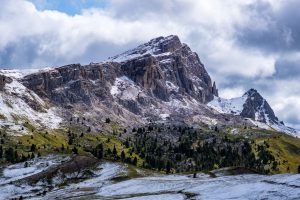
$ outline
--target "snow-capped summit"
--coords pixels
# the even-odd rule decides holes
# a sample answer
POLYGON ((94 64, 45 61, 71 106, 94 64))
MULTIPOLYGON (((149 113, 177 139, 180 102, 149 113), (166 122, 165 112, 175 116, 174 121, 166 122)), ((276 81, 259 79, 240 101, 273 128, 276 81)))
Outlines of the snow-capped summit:
POLYGON ((256 89, 251 88, 241 97, 231 98, 233 99, 227 99, 216 97, 210 102, 207 105, 220 113, 230 114, 237 115, 241 116, 251 121, 253 124, 262 128, 271 128, 279 131, 288 133, 292 135, 297 135, 297 131, 289 127, 286 127, 283 122, 279 121, 274 112, 266 100, 259 93, 256 89))
POLYGON ((110 58, 110 60, 120 62, 125 61, 136 58, 142 56, 149 55, 156 56, 161 55, 159 56, 168 55, 178 49, 183 45, 186 45, 181 43, 177 35, 171 35, 166 37, 162 37, 155 38, 146 43, 143 44, 133 49, 127 51, 114 57, 110 58))
POLYGON ((254 89, 250 89, 241 97, 234 98, 230 99, 226 99, 218 97, 215 97, 213 101, 209 102, 208 105, 219 112, 229 114, 239 115, 248 118, 264 123, 278 123, 278 119, 275 115, 273 110, 271 108, 267 101, 254 89))
POLYGON ((243 109, 241 113, 240 114, 241 116, 250 118, 260 122, 271 124, 278 124, 279 122, 277 117, 276 117, 274 112, 266 100, 259 94, 257 90, 253 89, 249 89, 243 96, 243 97, 247 97, 244 104, 243 105, 243 109))

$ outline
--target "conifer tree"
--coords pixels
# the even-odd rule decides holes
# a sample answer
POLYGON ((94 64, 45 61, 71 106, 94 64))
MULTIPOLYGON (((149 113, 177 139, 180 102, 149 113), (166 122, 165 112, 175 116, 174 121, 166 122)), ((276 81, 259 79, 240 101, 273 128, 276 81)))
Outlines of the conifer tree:
POLYGON ((121 158, 123 162, 125 159, 125 154, 123 150, 121 153, 121 158))

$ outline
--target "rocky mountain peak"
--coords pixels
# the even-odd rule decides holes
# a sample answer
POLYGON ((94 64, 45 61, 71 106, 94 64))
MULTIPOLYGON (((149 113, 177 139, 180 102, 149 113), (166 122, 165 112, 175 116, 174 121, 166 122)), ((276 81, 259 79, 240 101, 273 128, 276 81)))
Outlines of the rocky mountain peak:
POLYGON ((243 97, 247 97, 245 102, 243 106, 244 108, 242 112, 241 111, 241 116, 246 117, 248 117, 264 123, 273 123, 277 124, 278 122, 278 118, 276 117, 274 112, 266 100, 260 95, 258 91, 252 88, 245 93, 243 97))
POLYGON ((188 95, 202 103, 212 100, 214 95, 218 96, 216 85, 213 85, 210 77, 201 61, 196 53, 191 51, 189 47, 181 42, 178 36, 171 35, 166 37, 160 37, 153 39, 148 42, 133 49, 125 52, 110 59, 110 61, 121 63, 121 71, 133 81, 147 90, 156 97, 160 98, 161 100, 168 101, 170 100, 171 96, 188 95))
POLYGON ((260 96, 261 98, 261 96, 257 90, 253 88, 250 89, 246 92, 245 93, 243 96, 253 97, 258 96, 260 96))
POLYGON ((178 36, 174 35, 172 35, 165 37, 161 37, 155 38, 149 41, 148 43, 144 44, 146 46, 153 50, 153 54, 155 55, 164 53, 169 52, 173 52, 178 49, 182 47, 183 44, 181 42, 178 36))
POLYGON ((178 36, 174 35, 169 35, 171 36, 164 37, 162 36, 152 39, 148 42, 138 46, 138 47, 134 48, 123 53, 115 56, 111 58, 108 59, 110 60, 120 62, 125 61, 136 58, 142 56, 148 56, 150 55, 155 56, 163 54, 168 54, 172 53, 186 45, 181 43, 181 42, 178 36))

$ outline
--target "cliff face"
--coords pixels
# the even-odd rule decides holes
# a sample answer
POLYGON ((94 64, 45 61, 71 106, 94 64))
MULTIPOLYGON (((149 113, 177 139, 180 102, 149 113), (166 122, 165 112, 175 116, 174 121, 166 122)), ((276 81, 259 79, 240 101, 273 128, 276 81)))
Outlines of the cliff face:
POLYGON ((190 50, 186 44, 182 44, 177 36, 170 36, 166 37, 159 37, 134 49, 114 57, 105 62, 83 66, 79 64, 73 64, 25 76, 21 81, 26 87, 32 90, 42 97, 47 99, 51 102, 58 106, 68 107, 72 108, 76 104, 94 105, 100 102, 108 107, 113 107, 117 104, 135 114, 144 115, 144 111, 149 107, 154 106, 162 102, 168 102, 176 100, 181 101, 185 98, 201 103, 205 103, 213 99, 213 97, 218 95, 215 83, 213 85, 210 77, 199 59, 198 55, 190 50))
POLYGON ((22 83, 27 87, 36 92, 40 97, 47 98, 55 104, 60 105, 70 105, 76 103, 82 103, 90 105, 93 98, 97 98, 101 100, 109 99, 109 89, 108 85, 116 78, 117 74, 117 67, 112 63, 104 63, 106 64, 92 65, 82 66, 79 64, 74 64, 61 67, 51 70, 33 74, 26 76, 22 79, 22 83))
POLYGON ((201 103, 205 103, 213 99, 213 95, 218 96, 217 90, 215 84, 213 87, 211 79, 196 53, 191 51, 191 50, 186 44, 182 44, 177 36, 169 36, 167 37, 159 37, 134 49, 112 58, 112 61, 116 61, 121 63, 121 71, 127 76, 141 86, 150 91, 157 97, 165 101, 168 101, 172 95, 176 95, 176 93, 189 95, 201 103))

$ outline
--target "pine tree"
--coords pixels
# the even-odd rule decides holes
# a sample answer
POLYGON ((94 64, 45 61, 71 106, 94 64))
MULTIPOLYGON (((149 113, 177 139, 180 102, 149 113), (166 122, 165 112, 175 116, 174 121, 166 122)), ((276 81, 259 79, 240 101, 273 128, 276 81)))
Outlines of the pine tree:
POLYGON ((171 169, 171 162, 168 160, 166 163, 166 173, 169 174, 171 169))
POLYGON ((71 145, 73 144, 73 137, 69 137, 68 144, 71 145))
POLYGON ((117 151, 115 146, 114 144, 113 153, 115 155, 117 155, 117 151))
POLYGON ((94 156, 98 158, 98 159, 102 159, 103 158, 103 154, 104 150, 103 145, 101 142, 100 144, 98 144, 94 150, 94 156))
MULTIPOLYGON (((88 127, 87 131, 88 133, 91 132, 91 127, 88 127)), ((83 134, 83 133, 82 132, 82 134, 83 134)))
POLYGON ((31 145, 31 150, 29 151, 34 152, 36 151, 36 145, 34 144, 31 145))
POLYGON ((3 158, 3 148, 4 147, 0 146, 0 159, 3 158))
POLYGON ((194 173, 193 176, 193 178, 197 178, 197 173, 194 173))
POLYGON ((133 165, 137 165, 137 158, 135 156, 133 160, 133 165))
POLYGON ((27 160, 27 157, 23 154, 22 153, 21 160, 23 162, 27 160))
POLYGON ((72 151, 74 154, 78 154, 78 149, 75 147, 73 147, 72 151))
POLYGON ((18 162, 19 161, 19 157, 17 151, 15 149, 14 156, 14 162, 18 162))
POLYGON ((14 149, 10 147, 6 150, 5 151, 5 159, 9 162, 13 163, 15 159, 14 158, 14 149))
POLYGON ((125 147, 128 148, 129 148, 129 142, 127 138, 126 141, 124 143, 125 147))
POLYGON ((65 149, 64 144, 62 144, 61 147, 61 148, 62 153, 65 149))
POLYGON ((121 153, 121 158, 123 162, 125 159, 125 154, 123 150, 121 153))

